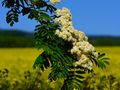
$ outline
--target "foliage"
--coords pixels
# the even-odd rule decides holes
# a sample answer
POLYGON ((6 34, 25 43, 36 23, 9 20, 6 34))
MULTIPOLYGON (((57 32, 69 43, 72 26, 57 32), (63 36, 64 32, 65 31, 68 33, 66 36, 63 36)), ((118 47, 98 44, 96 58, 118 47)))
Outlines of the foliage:
MULTIPOLYGON (((50 82, 51 81, 55 81, 59 79, 64 79, 64 84, 62 88, 62 90, 67 90, 80 89, 81 83, 83 78, 85 78, 80 74, 85 74, 86 71, 90 71, 89 70, 83 67, 76 67, 74 66, 74 62, 77 60, 76 57, 69 52, 68 52, 72 47, 72 46, 71 42, 65 41, 64 39, 60 38, 56 35, 55 34, 56 29, 60 29, 60 26, 54 23, 54 18, 57 16, 53 15, 56 9, 54 6, 47 1, 45 0, 3 0, 2 5, 7 8, 10 9, 7 13, 6 20, 12 27, 15 22, 18 22, 19 14, 25 15, 29 15, 28 16, 29 19, 33 19, 40 23, 36 26, 35 31, 35 35, 36 45, 38 49, 42 48, 43 50, 42 54, 39 55, 35 62, 34 67, 34 68, 38 67, 42 70, 43 70, 44 72, 45 68, 51 67, 51 71, 49 75, 50 82)), ((90 52, 89 57, 90 57, 92 62, 96 64, 98 67, 105 68, 106 64, 108 64, 108 58, 103 58, 104 54, 99 54, 98 58, 97 58, 93 55, 90 52)), ((36 84, 34 83, 36 82, 32 81, 32 84, 36 84)), ((28 76, 30 75, 29 71, 28 73, 27 71, 28 76)), ((33 85, 30 85, 30 88, 27 89, 30 89, 31 87, 33 85)), ((28 88, 29 86, 29 84, 27 84, 28 88)), ((90 73, 92 71, 91 69, 90 73)), ((33 80, 35 79, 31 79, 33 80)))
POLYGON ((34 39, 33 34, 34 33, 29 33, 16 30, 0 30, 0 47, 34 47, 34 42, 33 37, 34 39))
POLYGON ((105 75, 98 77, 98 75, 94 73, 95 74, 92 74, 85 79, 84 82, 83 90, 120 90, 120 85, 119 87, 120 83, 119 79, 118 79, 113 75, 109 74, 111 75, 105 75))
POLYGON ((83 83, 84 77, 83 75, 85 74, 85 69, 82 67, 76 66, 78 67, 70 67, 72 68, 69 72, 69 74, 65 80, 64 79, 64 84, 62 88, 60 89, 63 90, 74 90, 74 88, 78 88, 76 89, 80 90, 82 86, 81 82, 82 83, 83 83))
POLYGON ((105 68, 108 63, 109 65, 109 58, 105 57, 105 53, 100 54, 102 53, 98 53, 98 57, 93 56, 95 55, 90 54, 89 56, 92 62, 96 64, 95 65, 102 69, 104 69, 105 68))
POLYGON ((42 74, 41 72, 37 70, 33 71, 29 71, 28 69, 28 71, 24 71, 24 73, 22 77, 23 77, 22 79, 18 79, 18 78, 10 80, 9 77, 9 73, 8 69, 4 68, 6 69, 0 70, 0 90, 56 90, 57 87, 57 89, 58 90, 59 90, 58 88, 60 88, 62 83, 59 81, 57 81, 56 83, 52 82, 54 83, 50 83, 48 80, 44 80, 41 76, 42 74), (56 87, 53 87, 54 86, 56 87))
MULTIPOLYGON (((70 42, 67 42, 60 38, 56 38, 57 36, 52 33, 48 32, 50 33, 45 32, 46 29, 42 29, 44 30, 40 32, 42 33, 37 34, 39 33, 36 34, 37 42, 38 47, 43 49, 44 51, 43 53, 39 55, 39 56, 36 60, 34 64, 34 67, 40 67, 44 72, 44 68, 48 68, 51 65, 52 70, 50 74, 49 75, 49 79, 52 80, 56 80, 61 78, 65 79, 63 87, 60 89, 65 90, 73 90, 75 88, 79 89, 82 87, 80 87, 83 80, 84 76, 80 74, 85 74, 86 71, 90 71, 82 67, 74 67, 73 62, 74 64, 76 58, 68 52, 67 52, 72 45, 71 46, 70 42), (47 39, 45 38, 46 36, 47 38, 47 39), (65 47, 66 45, 67 47, 67 48, 65 47), (58 41, 59 39, 59 43, 58 41)), ((106 54, 99 54, 98 58, 95 58, 95 56, 91 54, 90 53, 91 61, 93 62, 99 67, 103 68, 101 69, 105 68, 106 64, 108 64, 108 58, 104 58, 104 55, 106 54)), ((49 27, 45 27, 43 28, 47 28, 49 27)), ((39 32, 39 28, 37 28, 38 30, 39 32)), ((39 26, 40 28, 42 27, 40 26, 39 26)))
MULTIPOLYGON (((9 79, 9 73, 12 72, 7 69, 8 68, 3 68, 5 69, 0 70, 0 90, 60 90, 60 87, 61 89, 63 83, 60 80, 55 82, 49 82, 49 80, 46 80, 42 78, 42 72, 38 71, 39 70, 31 71, 28 70, 23 72, 25 73, 21 76, 23 77, 22 79, 18 78, 14 79, 9 79)), ((79 90, 120 90, 120 79, 115 77, 114 75, 110 74, 111 75, 107 75, 99 76, 98 74, 92 73, 92 74, 88 76, 84 79, 82 83, 84 83, 81 87, 81 89, 79 90)), ((66 89, 62 89, 64 90, 68 90, 67 88, 66 86, 66 89)), ((73 90, 74 89, 69 89, 69 90, 73 90)), ((70 81, 69 83, 71 83, 70 81)))
MULTIPOLYGON (((33 33, 18 31, 20 30, 1 30, 0 28, 0 47, 32 47, 36 46, 34 44, 35 39, 34 41, 34 36, 33 36, 34 34, 33 33)), ((103 45, 107 46, 105 45, 110 46, 118 46, 120 45, 119 40, 120 42, 120 38, 118 37, 111 37, 110 39, 110 36, 107 40, 110 40, 108 41, 110 42, 106 41, 107 36, 105 37, 103 36, 99 37, 99 38, 96 36, 95 35, 93 39, 91 35, 89 38, 90 40, 93 44, 93 45, 97 46, 95 45, 100 46, 105 46, 103 45), (99 41, 99 39, 100 37, 100 39, 102 42, 99 41)))
POLYGON ((47 12, 50 13, 48 12, 52 13, 57 9, 51 5, 44 0, 3 0, 2 5, 3 6, 9 9, 11 9, 7 12, 6 17, 7 24, 8 22, 12 27, 14 23, 19 21, 19 16, 21 13, 24 17, 24 15, 28 15, 29 20, 30 19, 34 19, 39 22, 41 23, 46 20, 50 20, 51 19, 49 15, 48 16, 47 12))
POLYGON ((89 41, 96 46, 120 46, 120 37, 118 36, 89 36, 89 41))

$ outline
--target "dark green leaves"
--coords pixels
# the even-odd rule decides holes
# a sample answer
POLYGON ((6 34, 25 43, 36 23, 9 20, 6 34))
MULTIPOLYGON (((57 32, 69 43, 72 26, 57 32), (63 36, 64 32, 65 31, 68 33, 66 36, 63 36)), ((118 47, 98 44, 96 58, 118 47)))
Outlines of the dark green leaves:
POLYGON ((42 8, 46 7, 48 5, 47 2, 46 2, 43 0, 30 0, 31 2, 34 6, 35 7, 39 9, 42 8))
POLYGON ((17 7, 13 8, 7 13, 6 20, 8 24, 9 22, 10 26, 14 26, 12 25, 16 22, 18 22, 18 18, 19 10, 18 12, 17 7))
POLYGON ((26 10, 24 10, 25 9, 24 7, 25 7, 25 4, 24 3, 26 3, 27 6, 27 1, 26 0, 3 0, 3 2, 2 2, 2 6, 5 6, 7 8, 11 9, 7 12, 7 15, 6 15, 6 21, 7 21, 7 23, 9 23, 10 24, 10 26, 13 26, 14 23, 18 22, 18 19, 19 19, 19 15, 21 13, 21 8, 24 8, 24 9, 22 9, 22 12, 24 16, 26 13, 29 13, 28 10, 27 11, 26 10), (22 7, 20 8, 20 7, 22 7))
POLYGON ((84 80, 84 75, 86 71, 85 71, 83 67, 78 67, 80 66, 76 67, 71 67, 71 68, 67 77, 64 82, 64 84, 61 90, 74 90, 75 89, 80 90, 81 88, 81 86, 84 80))
POLYGON ((29 11, 30 12, 26 11, 23 13, 27 14, 29 13, 28 18, 30 19, 34 19, 42 24, 45 24, 41 21, 51 21, 53 19, 46 13, 44 12, 46 11, 40 10, 42 11, 38 11, 33 9, 28 9, 29 11), (27 12, 28 13, 26 13, 26 12, 27 12))
POLYGON ((57 10, 54 6, 50 5, 47 5, 46 10, 46 11, 50 11, 48 12, 52 13, 57 10))
POLYGON ((28 17, 29 19, 33 19, 37 20, 39 16, 39 14, 38 16, 39 12, 33 9, 32 9, 29 14, 28 17))
POLYGON ((68 71, 70 68, 70 66, 72 66, 74 59, 70 57, 65 55, 63 51, 62 53, 62 49, 61 51, 58 47, 50 47, 53 51, 52 55, 51 53, 51 58, 50 58, 52 62, 52 64, 51 69, 52 67, 51 71, 52 70, 49 76, 50 81, 51 80, 55 80, 60 78, 64 78, 63 79, 67 77, 68 75, 68 71))
POLYGON ((60 27, 52 22, 47 21, 46 23, 46 21, 42 21, 42 25, 37 25, 35 31, 36 31, 35 35, 36 43, 37 47, 40 48, 44 49, 45 52, 49 55, 49 59, 51 63, 51 71, 49 75, 49 78, 52 82, 52 80, 56 80, 62 78, 64 79, 65 78, 68 76, 68 72, 73 63, 75 59, 76 58, 72 58, 74 57, 68 53, 67 50, 69 48, 64 49, 66 45, 68 48, 70 44, 63 43, 65 42, 65 41, 57 36, 55 34, 55 30, 60 27))
POLYGON ((2 2, 2 6, 5 6, 7 8, 13 7, 14 5, 14 0, 3 0, 2 2))
POLYGON ((7 8, 11 10, 8 11, 8 13, 10 12, 14 14, 9 14, 9 17, 7 13, 6 18, 7 23, 11 24, 9 25, 12 26, 13 26, 14 23, 18 22, 19 18, 18 16, 20 15, 18 14, 22 14, 23 16, 28 14, 28 18, 30 19, 34 19, 41 24, 44 22, 42 21, 48 22, 46 21, 51 21, 52 18, 48 15, 50 15, 51 12, 51 14, 54 13, 54 10, 55 12, 56 8, 47 2, 43 0, 3 0, 2 5, 2 6, 7 8))
POLYGON ((38 68, 42 68, 40 69, 44 71, 44 67, 45 68, 47 69, 50 65, 50 61, 48 55, 47 57, 47 53, 44 52, 40 55, 39 55, 35 61, 35 64, 34 62, 33 68, 40 67, 38 68))
POLYGON ((105 53, 100 54, 102 53, 98 53, 98 57, 93 56, 95 55, 90 54, 89 57, 93 64, 94 62, 95 64, 95 65, 102 69, 106 68, 106 65, 110 64, 109 63, 109 57, 108 59, 105 55, 105 53))
POLYGON ((38 18, 43 19, 48 21, 52 20, 50 16, 48 14, 41 12, 40 15, 40 17, 38 18))
POLYGON ((97 57, 96 60, 97 63, 95 64, 102 69, 104 69, 105 68, 108 63, 109 65, 109 58, 105 57, 105 53, 101 54, 99 53, 98 59, 97 57))
POLYGON ((29 8, 23 8, 22 11, 21 11, 23 16, 29 13, 30 13, 31 9, 29 8))

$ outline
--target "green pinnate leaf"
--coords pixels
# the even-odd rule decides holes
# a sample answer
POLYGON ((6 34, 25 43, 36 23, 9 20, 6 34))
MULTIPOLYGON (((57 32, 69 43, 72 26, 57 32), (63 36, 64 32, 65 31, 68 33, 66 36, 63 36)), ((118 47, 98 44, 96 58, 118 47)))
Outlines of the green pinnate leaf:
POLYGON ((23 8, 22 11, 21 11, 23 16, 29 13, 30 13, 31 9, 29 8, 23 8))
POLYGON ((101 67, 99 68, 104 69, 106 66, 107 65, 109 64, 109 58, 105 57, 105 54, 104 53, 102 54, 99 53, 99 55, 96 59, 96 62, 98 63, 96 63, 98 67, 101 67))
POLYGON ((47 56, 45 52, 44 52, 37 57, 33 66, 33 68, 37 68, 37 67, 41 68, 42 71, 44 71, 45 67, 47 69, 50 65, 50 61, 47 56))

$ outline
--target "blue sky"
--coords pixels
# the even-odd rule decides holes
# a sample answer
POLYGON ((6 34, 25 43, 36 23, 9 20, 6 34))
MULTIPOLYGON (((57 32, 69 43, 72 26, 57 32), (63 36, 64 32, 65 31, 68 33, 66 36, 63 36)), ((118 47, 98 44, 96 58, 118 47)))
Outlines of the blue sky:
MULTIPOLYGON (((57 7, 60 8, 65 7, 69 8, 72 14, 73 18, 73 23, 75 28, 79 30, 83 31, 88 35, 111 35, 120 36, 120 0, 62 0, 61 4, 58 4, 57 7)), ((11 28, 17 29, 29 31, 33 31, 36 24, 37 24, 36 21, 31 20, 33 21, 27 19, 27 17, 21 17, 20 15, 20 22, 15 24, 13 27, 11 27, 6 23, 5 18, 6 10, 0 6, 0 28, 5 29, 13 29, 11 28)), ((0 0, 0 4, 1 2, 3 0, 0 0)))

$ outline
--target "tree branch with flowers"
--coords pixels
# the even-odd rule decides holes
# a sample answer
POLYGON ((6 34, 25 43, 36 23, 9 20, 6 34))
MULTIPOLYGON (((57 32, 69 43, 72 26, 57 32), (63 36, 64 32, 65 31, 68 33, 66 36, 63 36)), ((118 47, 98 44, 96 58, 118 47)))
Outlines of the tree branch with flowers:
POLYGON ((109 64, 109 60, 110 59, 106 58, 105 54, 100 54, 100 53, 96 51, 95 47, 91 44, 89 43, 88 38, 85 34, 84 32, 75 29, 72 24, 72 16, 70 10, 64 7, 61 9, 57 9, 54 4, 60 3, 60 0, 3 0, 2 5, 7 8, 9 9, 6 16, 6 21, 12 26, 14 23, 19 21, 19 16, 20 14, 25 15, 27 15, 29 19, 33 19, 37 21, 39 23, 35 28, 35 34, 34 32, 35 40, 35 44, 38 49, 43 49, 43 53, 39 55, 35 61, 35 62, 33 66, 35 68, 39 67, 43 72, 46 68, 51 68, 51 72, 49 74, 49 80, 51 81, 55 81, 59 79, 63 79, 64 81, 61 90, 73 90, 75 89, 80 90, 83 82, 84 78, 86 72, 93 72, 93 66, 95 65, 102 69, 106 67, 107 64, 109 64))

